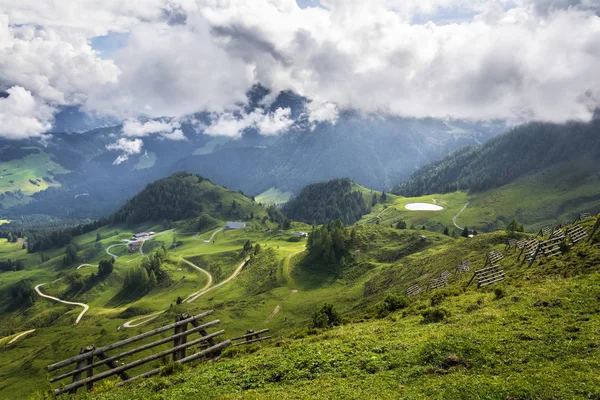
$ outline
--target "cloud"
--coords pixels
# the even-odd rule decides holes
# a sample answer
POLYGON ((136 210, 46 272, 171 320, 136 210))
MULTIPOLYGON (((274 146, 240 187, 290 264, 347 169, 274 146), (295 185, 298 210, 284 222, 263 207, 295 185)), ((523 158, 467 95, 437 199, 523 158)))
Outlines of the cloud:
POLYGON ((129 159, 129 155, 139 154, 143 147, 143 141, 140 139, 133 139, 119 138, 116 142, 106 145, 106 149, 113 151, 120 151, 123 153, 117 157, 113 162, 113 164, 117 165, 129 159))
POLYGON ((154 134, 158 134, 164 138, 174 140, 185 140, 185 137, 180 129, 181 125, 178 121, 174 120, 166 121, 151 120, 146 122, 142 122, 136 119, 129 119, 124 122, 122 130, 123 135, 127 137, 145 137, 154 134))
POLYGON ((338 121, 339 114, 337 106, 333 103, 328 102, 324 103, 309 102, 306 107, 308 109, 309 119, 310 123, 323 122, 329 122, 334 124, 338 121))
POLYGON ((115 53, 114 62, 121 72, 118 82, 105 85, 95 92, 86 103, 87 109, 124 118, 137 116, 142 114, 152 118, 166 116, 179 117, 201 111, 222 112, 238 103, 246 102, 245 94, 255 81, 253 66, 236 57, 232 57, 213 37, 210 26, 200 14, 188 15, 185 25, 169 25, 162 23, 137 25, 130 32, 128 45, 115 53))
POLYGON ((590 104, 589 98, 599 98, 600 76, 596 71, 600 62, 600 19, 587 7, 553 7, 547 15, 536 13, 536 3, 515 4, 487 1, 431 1, 417 7, 418 2, 372 1, 323 1, 325 8, 296 9, 285 2, 251 3, 239 0, 220 8, 216 6, 202 8, 203 13, 226 39, 226 48, 231 55, 254 62, 258 81, 275 91, 292 90, 312 100, 316 104, 332 104, 341 109, 352 109, 367 113, 415 117, 460 118, 482 120, 500 118, 519 122, 533 120, 561 122, 571 119, 590 120, 595 104, 590 104), (410 19, 418 12, 433 13, 460 5, 472 11, 474 16, 463 22, 450 24, 413 24, 410 19))
POLYGON ((98 87, 117 80, 119 70, 109 61, 104 61, 99 59, 83 37, 73 36, 66 38, 51 29, 29 26, 11 26, 6 15, 0 14, 0 89, 9 88, 10 97, 2 101, 6 110, 7 106, 16 111, 14 115, 4 114, 0 136, 13 139, 22 139, 33 136, 38 136, 52 127, 53 115, 59 105, 78 105, 85 102, 89 93, 98 87))
MULTIPOLYGON (((292 125, 292 116, 284 110, 244 112, 247 91, 258 82, 276 94, 286 89, 310 99, 308 120, 335 122, 340 111, 348 109, 367 114, 483 120, 502 119, 518 122, 534 120, 562 122, 572 119, 589 120, 600 98, 600 30, 599 3, 594 0, 321 0, 321 7, 300 8, 294 0, 149 0, 140 8, 138 0, 113 0, 74 2, 0 0, 0 6, 10 17, 0 17, 0 87, 19 86, 29 91, 39 105, 81 104, 86 111, 134 120, 140 117, 161 119, 160 125, 203 110, 216 117, 206 131, 210 135, 239 136, 244 129, 255 128, 265 135, 287 131, 292 125), (110 32, 128 32, 126 44, 108 60, 101 60, 89 45, 90 38, 110 32)), ((153 134, 176 140, 183 138, 176 125, 154 132, 139 121, 123 132, 126 137, 141 137, 153 134)))
POLYGON ((284 108, 278 108, 273 112, 265 112, 265 110, 259 108, 249 113, 232 113, 230 112, 219 114, 214 122, 204 129, 204 133, 215 136, 239 137, 245 129, 252 128, 257 129, 260 134, 267 135, 273 135, 287 131, 294 122, 291 118, 291 109, 288 107, 284 108))
POLYGON ((0 99, 0 136, 8 139, 17 140, 33 137, 40 137, 45 132, 51 129, 53 120, 55 109, 41 103, 28 91, 22 87, 18 86, 10 87, 7 91, 8 96, 0 99))
POLYGON ((256 122, 256 126, 260 133, 267 136, 276 134, 287 131, 294 122, 291 118, 291 108, 283 108, 279 107, 274 112, 260 115, 256 122))

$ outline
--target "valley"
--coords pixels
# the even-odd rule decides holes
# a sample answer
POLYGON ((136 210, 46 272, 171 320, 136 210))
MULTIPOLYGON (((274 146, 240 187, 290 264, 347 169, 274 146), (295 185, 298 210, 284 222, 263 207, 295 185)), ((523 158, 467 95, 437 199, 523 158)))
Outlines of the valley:
MULTIPOLYGON (((0 243, 1 258, 20 259, 25 263, 24 269, 0 274, 2 320, 0 363, 1 397, 32 395, 31 387, 44 392, 49 386, 43 372, 46 365, 76 353, 81 345, 104 345, 167 323, 180 313, 196 314, 214 309, 228 337, 242 334, 248 329, 270 329, 287 350, 284 354, 267 343, 254 346, 252 352, 233 352, 217 365, 232 371, 257 357, 275 359, 313 356, 312 343, 321 342, 320 349, 327 349, 333 360, 345 353, 349 343, 356 343, 364 357, 368 354, 367 343, 392 349, 401 342, 404 349, 417 336, 427 336, 449 349, 479 366, 469 373, 460 362, 452 374, 469 374, 469 386, 483 388, 473 373, 493 361, 463 346, 464 337, 496 347, 503 336, 487 336, 490 329, 497 330, 498 320, 521 326, 515 316, 524 313, 532 300, 566 289, 572 280, 593 287, 600 262, 598 244, 581 244, 573 251, 528 270, 516 261, 517 254, 505 251, 508 234, 501 230, 469 238, 435 232, 455 222, 477 228, 478 197, 462 192, 407 198, 381 193, 353 184, 347 190, 357 190, 366 203, 375 195, 386 200, 377 204, 353 226, 345 228, 347 252, 331 264, 313 256, 309 240, 296 237, 292 232, 314 232, 312 226, 291 220, 283 231, 277 214, 256 205, 251 199, 213 185, 192 175, 179 174, 156 186, 172 185, 173 193, 183 193, 181 185, 187 185, 188 199, 207 198, 198 217, 157 224, 149 222, 134 225, 110 224, 74 237, 70 244, 76 248, 76 259, 65 265, 65 247, 42 251, 45 260, 40 263, 40 256, 5 240, 0 243), (463 260, 471 260, 472 271, 483 267, 485 252, 500 250, 507 256, 501 263, 508 277, 499 287, 519 302, 493 299, 493 289, 479 289, 474 285, 464 287, 472 274, 456 274, 453 267, 463 260), (427 282, 448 269, 453 277, 447 289, 419 294, 401 313, 382 310, 380 305, 388 293, 402 294, 411 285, 427 286, 427 282), (315 312, 325 303, 332 303, 345 320, 343 327, 326 330, 309 328, 315 312), (422 314, 440 293, 451 319, 433 331, 421 322, 422 314), (160 258, 161 282, 154 277, 128 289, 129 274, 149 267, 160 258), (39 297, 26 305, 13 302, 16 285, 30 285, 39 297), (235 211, 247 217, 239 229, 225 229, 227 214, 235 211), (157 232, 141 242, 139 249, 128 251, 134 232, 157 232), (437 211, 406 210, 408 203, 430 203, 444 208, 437 211), (102 276, 97 266, 114 257, 112 272, 102 276), (530 293, 522 283, 526 275, 536 289, 530 293), (214 206, 213 219, 208 225, 205 212, 214 206), (401 219, 409 225, 404 230, 395 227, 401 219), (587 267, 580 265, 576 257, 584 257, 587 267), (235 208, 216 207, 236 203, 235 208), (209 226, 196 232, 194 226, 209 226)), ((321 366, 319 375, 293 378, 295 395, 306 396, 320 386, 343 381, 346 368, 359 376, 353 385, 331 386, 332 393, 352 397, 346 390, 364 394, 374 373, 382 383, 380 395, 385 399, 395 393, 387 380, 393 376, 426 393, 451 382, 416 379, 394 364, 435 365, 419 346, 402 357, 386 350, 384 358, 369 355, 369 362, 352 358, 337 361, 334 371, 321 366)), ((245 384, 234 380, 213 390, 224 394, 240 386, 268 399, 280 396, 281 386, 261 382, 271 371, 271 366, 245 384)), ((144 211, 155 186, 150 186, 111 217, 116 221, 144 211)), ((181 385, 182 393, 196 393, 194 386, 213 387, 207 381, 198 382, 193 367, 185 372, 194 385, 181 385)), ((146 392, 148 385, 134 386, 133 398, 160 398, 160 391, 154 394, 146 392)), ((595 364, 582 359, 576 368, 583 374, 595 364)), ((120 391, 98 392, 99 398, 118 398, 120 391)), ((592 217, 581 224, 588 233, 595 221, 592 217)), ((579 336, 585 341, 591 340, 592 330, 579 336)), ((570 321, 570 313, 554 317, 570 321)), ((578 309, 587 303, 573 303, 575 313, 578 309)), ((558 379, 546 369, 547 379, 558 379)), ((524 351, 536 353, 538 349, 527 347, 524 351)), ((540 394, 537 388, 522 389, 540 394)), ((520 232, 519 238, 534 237, 520 232)), ((596 326, 594 318, 586 326, 596 326)), ((494 385, 482 390, 498 390, 494 385)), ((452 398, 450 390, 444 398, 452 398)))

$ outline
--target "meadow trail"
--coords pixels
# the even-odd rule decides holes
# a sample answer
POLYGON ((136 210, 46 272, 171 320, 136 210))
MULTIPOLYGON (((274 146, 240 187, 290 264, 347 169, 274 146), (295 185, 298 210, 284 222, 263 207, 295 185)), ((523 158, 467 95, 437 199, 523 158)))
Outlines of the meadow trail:
POLYGON ((463 207, 452 219, 452 221, 456 228, 460 229, 464 229, 458 225, 457 226, 456 219, 464 210, 465 210, 469 203, 468 201, 463 207))
POLYGON ((37 329, 33 329, 29 330, 22 332, 13 338, 7 343, 10 344, 11 344, 15 342, 20 338, 24 336, 34 332, 37 329))
MULTIPOLYGON (((144 324, 151 321, 167 310, 163 310, 158 312, 143 316, 135 318, 124 323, 123 327, 128 328, 136 327, 144 324)), ((211 274, 207 271, 203 269, 191 262, 187 260, 182 257, 180 257, 183 262, 187 264, 191 267, 196 269, 200 271, 206 275, 208 279, 205 285, 200 291, 193 293, 187 297, 185 301, 191 297, 195 295, 203 292, 210 288, 213 282, 213 278, 211 274)))
POLYGON ((211 286, 213 282, 213 278, 211 274, 207 271, 187 260, 182 257, 181 258, 182 261, 187 264, 191 267, 196 269, 200 271, 206 275, 208 279, 206 285, 200 291, 206 290, 207 289, 211 286))
POLYGON ((183 301, 189 303, 194 301, 201 296, 227 283, 236 277, 241 271, 247 262, 248 262, 249 258, 244 259, 240 264, 233 273, 233 274, 223 281, 207 289, 193 294, 189 296, 183 301))
MULTIPOLYGON (((75 326, 79 322, 85 313, 89 310, 89 305, 82 303, 65 301, 55 297, 47 295, 41 292, 39 288, 44 285, 48 284, 48 282, 37 285, 33 288, 39 296, 65 304, 70 305, 74 305, 79 306, 85 309, 80 313, 75 322, 75 326)), ((56 280, 50 283, 58 282, 60 278, 56 280)))
MULTIPOLYGON (((299 291, 296 289, 292 289, 291 286, 293 286, 293 280, 291 276, 290 266, 290 262, 293 257, 305 251, 307 249, 304 249, 297 252, 291 254, 285 257, 283 261, 283 266, 282 268, 284 277, 288 284, 291 290, 290 297, 295 293, 299 291)), ((281 304, 278 304, 273 311, 267 318, 264 322, 264 324, 268 324, 273 317, 281 310, 281 304)))
POLYGON ((119 256, 112 253, 110 251, 111 248, 116 246, 120 246, 127 245, 127 243, 119 243, 115 244, 108 246, 105 250, 108 255, 113 257, 115 260, 118 259, 119 256))
POLYGON ((76 269, 78 270, 83 267, 87 266, 91 267, 95 267, 95 265, 89 264, 83 264, 79 265, 76 269))

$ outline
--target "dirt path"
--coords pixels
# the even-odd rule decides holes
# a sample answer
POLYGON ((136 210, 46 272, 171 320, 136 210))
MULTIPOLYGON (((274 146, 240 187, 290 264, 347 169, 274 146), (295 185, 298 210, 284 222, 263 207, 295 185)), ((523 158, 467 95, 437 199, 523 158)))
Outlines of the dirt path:
MULTIPOLYGON (((124 323, 123 328, 131 328, 139 326, 144 324, 153 320, 166 311, 167 310, 163 310, 158 312, 143 316, 135 318, 124 323)), ((195 295, 202 292, 206 291, 211 286, 213 282, 213 278, 211 274, 207 271, 201 268, 189 261, 181 257, 181 260, 193 268, 197 269, 203 273, 208 277, 207 282, 203 288, 199 291, 191 294, 186 300, 195 295)))
POLYGON ((110 252, 110 250, 112 247, 119 246, 125 246, 129 244, 125 243, 118 243, 116 244, 115 244, 108 246, 105 250, 107 254, 115 258, 115 260, 119 258, 120 257, 110 252))
POLYGON ((285 258, 283 262, 283 275, 287 282, 288 283, 288 287, 292 288, 294 282, 291 276, 290 265, 291 258, 305 251, 307 249, 304 249, 297 252, 291 254, 286 257, 285 258))
POLYGON ((280 305, 277 305, 273 312, 270 314, 264 322, 266 324, 268 324, 273 317, 280 311, 280 305))
MULTIPOLYGON (((206 240, 203 240, 204 242, 206 244, 210 243, 212 241, 216 234, 224 230, 225 228, 226 227, 222 227, 213 232, 210 238, 206 240)), ((201 234, 199 233, 192 237, 197 240, 201 240, 203 239, 201 239, 197 237, 201 234)))
POLYGON ((131 320, 124 323, 123 326, 125 328, 131 328, 139 326, 148 322, 156 318, 161 314, 165 312, 167 310, 163 310, 155 313, 135 318, 131 320), (142 322, 137 322, 140 321, 142 322))
POLYGON ((246 263, 250 258, 243 260, 236 269, 233 274, 223 281, 207 289, 193 294, 189 296, 183 301, 189 303, 194 301, 201 296, 217 288, 222 286, 230 281, 236 277, 241 271, 246 263))
POLYGON ((468 201, 464 206, 452 219, 453 224, 459 229, 463 229, 463 227, 460 227, 456 222, 456 218, 465 210, 469 203, 468 201))
POLYGON ((211 274, 207 271, 201 268, 189 261, 181 257, 181 260, 185 263, 194 268, 200 271, 206 275, 208 279, 208 280, 204 288, 199 291, 202 291, 207 289, 212 285, 213 281, 213 278, 211 274))
MULTIPOLYGON (((35 286, 34 290, 36 291, 39 296, 65 304, 70 305, 74 305, 79 306, 84 308, 84 310, 80 313, 75 322, 76 325, 79 321, 80 321, 84 314, 88 311, 89 307, 87 304, 74 302, 65 301, 55 297, 47 295, 41 292, 39 288, 42 286, 47 284, 48 282, 47 283, 43 283, 36 286, 35 286)), ((60 278, 56 280, 49 283, 53 283, 60 280, 60 278)))
POLYGON ((78 270, 83 267, 87 266, 91 267, 95 267, 95 265, 89 264, 83 264, 79 265, 76 269, 78 270))
POLYGON ((27 335, 35 331, 37 329, 33 329, 26 331, 22 332, 9 341, 8 344, 12 344, 13 343, 23 336, 27 335))

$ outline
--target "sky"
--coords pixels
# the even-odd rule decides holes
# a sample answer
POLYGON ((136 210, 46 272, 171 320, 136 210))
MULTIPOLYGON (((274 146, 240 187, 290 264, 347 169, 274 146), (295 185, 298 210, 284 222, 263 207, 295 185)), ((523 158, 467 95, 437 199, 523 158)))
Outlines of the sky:
POLYGON ((307 117, 313 123, 336 123, 341 110, 352 110, 365 116, 502 120, 514 123, 541 121, 560 123, 570 120, 589 120, 600 101, 600 0, 243 0, 0 0, 0 137, 15 140, 47 137, 57 112, 64 106, 76 106, 93 117, 109 116, 124 121, 122 135, 112 146, 123 151, 123 155, 138 153, 143 136, 158 135, 166 140, 186 140, 180 128, 194 113, 203 112, 211 114, 213 123, 200 128, 209 135, 237 137, 250 125, 265 135, 284 134, 294 122, 289 108, 270 110, 269 106, 278 92, 288 90, 308 98, 307 117), (246 93, 256 83, 272 90, 260 108, 248 112, 246 93), (147 119, 161 118, 159 123, 147 119))

